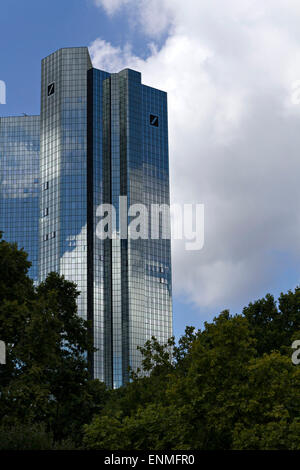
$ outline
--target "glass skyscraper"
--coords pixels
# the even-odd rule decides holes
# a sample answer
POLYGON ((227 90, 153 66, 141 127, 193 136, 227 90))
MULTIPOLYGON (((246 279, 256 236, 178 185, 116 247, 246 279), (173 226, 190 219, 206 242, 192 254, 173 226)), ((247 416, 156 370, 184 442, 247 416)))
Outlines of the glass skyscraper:
POLYGON ((43 280, 49 272, 56 271, 76 283, 81 293, 78 300, 78 314, 91 321, 94 344, 97 350, 90 362, 93 375, 112 387, 119 387, 129 380, 129 366, 136 370, 140 365, 141 357, 137 347, 153 336, 163 343, 172 335, 172 307, 170 238, 165 236, 161 218, 150 219, 147 228, 147 237, 128 237, 128 225, 133 219, 130 209, 134 204, 149 208, 169 205, 169 183, 167 98, 166 93, 141 84, 141 73, 128 69, 112 74, 93 68, 87 47, 61 49, 42 60, 41 101, 41 116, 0 118, 0 167, 1 173, 0 226, 5 238, 24 247, 33 263, 31 275, 34 279, 43 280), (97 233, 97 225, 101 219, 97 210, 103 204, 113 204, 117 215, 113 238, 102 239, 97 233), (122 203, 127 208, 125 237, 118 222, 122 203))
POLYGON ((34 280, 38 281, 38 245, 39 231, 38 227, 39 221, 39 160, 40 138, 40 116, 22 116, 20 117, 0 117, 0 231, 4 232, 3 236, 4 240, 15 242, 29 254, 29 258, 32 263, 29 273, 34 280))

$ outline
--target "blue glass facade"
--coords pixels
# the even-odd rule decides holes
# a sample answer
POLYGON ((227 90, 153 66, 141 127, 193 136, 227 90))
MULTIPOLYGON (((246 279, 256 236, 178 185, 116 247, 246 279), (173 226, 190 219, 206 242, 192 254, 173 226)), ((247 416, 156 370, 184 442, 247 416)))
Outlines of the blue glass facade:
POLYGON ((112 362, 111 351, 110 307, 107 303, 107 294, 110 288, 110 275, 105 267, 105 262, 108 267, 108 257, 104 258, 105 243, 96 236, 96 227, 98 220, 96 213, 98 206, 104 202, 104 186, 103 149, 105 138, 103 118, 103 82, 110 74, 92 68, 88 73, 88 141, 87 154, 88 168, 87 172, 88 192, 87 232, 88 236, 88 313, 93 326, 94 347, 98 350, 94 356, 92 362, 94 376, 100 378, 111 386, 111 367, 112 362))
MULTIPOLYGON (((148 228, 148 238, 131 239, 128 232, 124 238, 119 225, 120 205, 120 196, 126 197, 128 215, 132 205, 142 205, 147 208, 150 216, 152 204, 169 206, 169 172, 168 147, 167 94, 161 91, 142 85, 141 74, 132 70, 126 69, 119 73, 108 76, 99 71, 92 71, 101 78, 102 87, 97 86, 93 96, 98 91, 103 97, 102 111, 100 99, 96 107, 102 114, 103 127, 100 133, 103 137, 103 145, 98 147, 98 152, 94 159, 103 162, 102 178, 96 180, 102 184, 102 196, 97 200, 113 205, 116 210, 116 238, 99 242, 99 257, 95 258, 96 265, 102 260, 96 271, 103 273, 103 292, 101 309, 94 309, 94 321, 98 320, 104 335, 103 343, 107 361, 105 380, 114 387, 118 387, 128 380, 128 367, 135 369, 140 366, 141 358, 137 347, 155 335, 160 342, 165 342, 172 334, 171 251, 170 240, 162 230, 166 230, 158 220, 156 228, 159 236, 155 239, 151 239, 151 222, 148 228)), ((95 135, 99 135, 98 123, 94 128, 95 135)), ((126 221, 131 224, 132 218, 129 214, 126 221)))
POLYGON ((29 274, 36 282, 38 278, 38 235, 39 213, 39 159, 40 137, 40 116, 17 116, 0 118, 0 230, 4 232, 3 236, 6 241, 17 242, 19 248, 23 248, 28 253, 28 257, 32 264, 29 274))
POLYGON ((39 280, 43 280, 49 272, 55 271, 76 283, 81 294, 78 299, 78 312, 84 319, 88 319, 87 306, 87 156, 87 72, 92 66, 88 52, 86 48, 67 48, 61 49, 42 60, 41 125, 40 174, 41 182, 40 213, 40 247, 39 280))
MULTIPOLYGON (((56 271, 77 284, 79 289, 78 312, 83 318, 91 320, 94 344, 98 351, 91 358, 91 369, 94 376, 104 381, 111 387, 118 387, 129 380, 129 366, 135 369, 140 366, 141 358, 136 348, 154 335, 163 343, 172 335, 171 257, 170 240, 165 233, 159 218, 149 222, 148 234, 155 232, 157 236, 132 239, 128 234, 128 227, 121 236, 119 224, 120 195, 128 208, 127 223, 133 220, 130 210, 133 204, 144 205, 151 212, 152 204, 169 206, 169 186, 167 93, 142 85, 140 73, 127 69, 113 75, 93 68, 87 48, 69 48, 60 50, 42 60, 42 80, 40 134, 40 172, 36 195, 40 194, 39 210, 35 205, 36 234, 40 243, 32 243, 36 249, 39 244, 39 261, 34 265, 39 271, 39 280, 43 280, 49 272, 56 271), (103 203, 115 205, 116 213, 115 238, 99 239, 96 230, 99 219, 97 208, 103 203)), ((11 237, 17 239, 19 234, 12 232, 11 237)))

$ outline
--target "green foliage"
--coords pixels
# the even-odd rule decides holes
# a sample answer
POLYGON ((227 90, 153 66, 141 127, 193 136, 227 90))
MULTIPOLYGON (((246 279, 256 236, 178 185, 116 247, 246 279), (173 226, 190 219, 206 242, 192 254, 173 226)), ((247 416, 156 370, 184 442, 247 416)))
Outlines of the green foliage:
POLYGON ((300 450, 300 368, 291 363, 291 345, 293 340, 300 339, 300 288, 281 295, 277 302, 269 295, 245 307, 242 315, 232 315, 226 310, 201 330, 196 331, 194 327, 188 327, 176 345, 173 337, 163 346, 154 337, 139 348, 143 358, 142 371, 131 371, 131 382, 117 390, 107 390, 104 384, 89 378, 87 358, 93 351, 89 336, 89 324, 77 315, 76 301, 78 293, 74 284, 54 273, 49 274, 45 281, 35 288, 27 275, 30 266, 25 253, 0 238, 0 337, 7 343, 7 365, 0 367, 0 449, 71 449, 75 448, 117 450, 263 449, 287 449, 300 450))
POLYGON ((6 426, 1 424, 0 429, 0 450, 54 450, 75 450, 76 448, 75 444, 69 439, 63 441, 59 443, 54 442, 52 434, 46 430, 45 425, 33 423, 24 424, 16 423, 18 424, 6 426))
POLYGON ((45 430, 45 427, 41 424, 36 424, 26 425, 18 423, 14 425, 0 425, 0 450, 44 450, 51 449, 53 444, 53 439, 51 434, 45 430))
POLYGON ((250 362, 248 369, 248 380, 241 385, 239 404, 241 411, 241 415, 235 425, 233 436, 233 449, 253 449, 262 450, 281 449, 300 450, 300 405, 299 401, 300 379, 300 369, 292 365, 290 358, 275 352, 255 359, 250 362))
MULTIPOLYGON (((55 273, 50 273, 45 281, 35 288, 26 274, 30 265, 26 258, 26 254, 15 246, 0 239, 0 338, 7 343, 7 365, 0 367, 0 424, 7 426, 14 426, 18 435, 20 423, 29 423, 35 431, 35 425, 43 424, 45 431, 50 432, 55 442, 70 438, 79 445, 82 438, 82 426, 90 421, 94 413, 101 411, 108 392, 102 382, 90 380, 86 355, 94 351, 88 333, 88 323, 80 318, 77 313, 76 299, 79 295, 75 284, 66 280, 55 273)), ((39 430, 32 435, 43 438, 43 433, 39 430)))
POLYGON ((140 404, 136 411, 133 415, 124 416, 119 412, 112 416, 104 415, 95 417, 91 425, 85 426, 84 443, 88 449, 93 450, 105 449, 120 450, 143 450, 147 449, 156 450, 188 449, 181 438, 183 429, 181 425, 186 428, 189 423, 184 423, 182 413, 173 405, 169 406, 165 406, 160 403, 151 403, 144 406, 140 404))
POLYGON ((146 376, 133 375, 132 383, 112 393, 112 398, 108 401, 101 414, 96 416, 91 424, 85 426, 84 445, 86 449, 107 449, 116 450, 125 449, 146 450, 187 449, 300 449, 300 408, 299 391, 300 370, 291 363, 291 343, 299 328, 299 288, 281 295, 277 304, 270 295, 244 309, 244 314, 232 316, 226 310, 210 323, 205 323, 203 331, 197 331, 192 327, 187 327, 185 334, 176 346, 173 339, 163 346, 154 338, 140 349, 144 357, 143 366, 146 376))
POLYGON ((257 348, 258 354, 269 353, 274 350, 283 351, 290 347, 293 333, 300 332, 300 288, 296 288, 294 292, 290 291, 285 294, 281 294, 277 303, 274 299, 274 297, 269 294, 264 298, 257 301, 244 308, 243 313, 250 325, 254 335, 257 340, 257 348))

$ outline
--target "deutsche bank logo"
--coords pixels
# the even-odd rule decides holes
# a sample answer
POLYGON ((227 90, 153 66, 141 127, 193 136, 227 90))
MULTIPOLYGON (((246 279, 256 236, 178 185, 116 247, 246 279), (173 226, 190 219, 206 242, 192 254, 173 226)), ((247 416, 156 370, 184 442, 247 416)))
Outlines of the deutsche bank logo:
POLYGON ((55 84, 54 82, 48 85, 48 96, 52 96, 50 95, 54 94, 55 90, 55 84))
POLYGON ((159 121, 158 116, 150 114, 150 125, 156 127, 160 126, 159 125, 159 121))
POLYGON ((0 80, 0 104, 6 104, 6 85, 4 81, 0 80))
POLYGON ((0 364, 6 364, 6 347, 4 341, 0 341, 0 364))

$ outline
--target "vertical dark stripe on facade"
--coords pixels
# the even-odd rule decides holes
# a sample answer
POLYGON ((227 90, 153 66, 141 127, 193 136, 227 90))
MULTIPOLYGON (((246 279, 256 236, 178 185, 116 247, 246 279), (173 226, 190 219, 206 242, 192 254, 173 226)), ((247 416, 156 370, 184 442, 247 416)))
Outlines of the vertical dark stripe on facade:
MULTIPOLYGON (((105 331, 104 340, 105 368, 105 381, 108 386, 113 387, 113 345, 112 302, 112 252, 111 239, 108 238, 103 241, 104 249, 104 327, 105 331)), ((103 81, 103 202, 106 204, 111 204, 111 82, 109 77, 103 81)))
MULTIPOLYGON (((93 138, 94 138, 93 131, 93 84, 93 68, 87 71, 87 319, 90 324, 89 327, 89 333, 94 345, 94 247, 94 234, 93 211, 94 207, 93 196, 93 138)), ((94 355, 92 352, 88 358, 90 375, 93 379, 94 376, 94 355)))
MULTIPOLYGON (((122 378, 123 384, 129 381, 129 307, 128 284, 128 240, 124 238, 121 242, 121 288, 122 310, 122 378)), ((119 76, 119 89, 120 93, 119 97, 120 103, 120 196, 127 196, 127 175, 127 118, 128 96, 128 78, 120 75, 119 76)))

